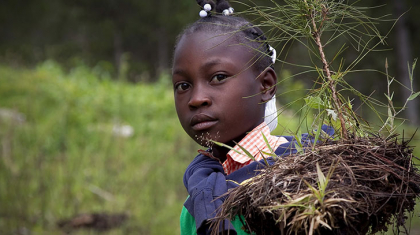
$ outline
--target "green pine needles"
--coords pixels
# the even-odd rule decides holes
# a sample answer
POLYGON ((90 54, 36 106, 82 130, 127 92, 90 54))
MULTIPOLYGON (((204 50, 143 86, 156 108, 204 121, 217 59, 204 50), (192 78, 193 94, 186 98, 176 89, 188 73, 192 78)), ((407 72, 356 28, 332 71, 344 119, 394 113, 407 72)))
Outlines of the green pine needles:
MULTIPOLYGON (((317 78, 313 87, 304 98, 305 103, 304 116, 309 114, 308 108, 316 110, 315 128, 320 127, 325 122, 339 130, 342 138, 348 138, 350 129, 352 134, 364 137, 367 130, 372 128, 364 124, 353 110, 351 100, 342 93, 355 95, 365 104, 375 112, 385 125, 379 130, 387 130, 391 135, 395 130, 392 121, 398 113, 404 109, 405 105, 397 110, 392 106, 392 95, 388 94, 386 103, 382 103, 368 95, 364 95, 353 87, 345 80, 345 76, 350 73, 355 73, 374 70, 360 70, 356 67, 366 56, 380 45, 385 43, 385 39, 389 32, 382 36, 376 26, 382 21, 386 21, 388 16, 377 18, 369 16, 364 12, 371 8, 356 6, 359 1, 352 2, 340 0, 285 0, 285 5, 279 5, 276 1, 272 0, 274 7, 252 7, 248 4, 249 10, 243 13, 256 17, 260 27, 267 28, 271 44, 280 48, 278 61, 286 65, 299 67, 304 70, 293 76, 316 73, 317 78), (307 49, 311 64, 307 65, 289 63, 285 59, 288 55, 289 44, 299 42, 307 49), (357 55, 353 61, 346 63, 342 55, 346 49, 352 49, 357 55), (375 109, 379 107, 387 107, 392 111, 385 114, 386 118, 375 109), (326 47, 330 47, 328 51, 330 55, 326 53, 326 47), (331 48, 336 48, 333 54, 331 48)), ((386 73, 376 70, 388 78, 388 86, 395 80, 386 73)), ((409 99, 415 98, 418 94, 410 86, 411 95, 409 99)))

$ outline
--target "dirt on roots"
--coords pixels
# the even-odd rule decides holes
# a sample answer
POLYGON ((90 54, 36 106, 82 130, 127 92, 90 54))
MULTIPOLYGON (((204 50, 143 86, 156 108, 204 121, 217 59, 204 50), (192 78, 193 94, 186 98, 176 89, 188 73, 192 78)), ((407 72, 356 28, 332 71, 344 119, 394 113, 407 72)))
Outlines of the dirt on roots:
POLYGON ((331 141, 317 146, 297 155, 280 158, 271 166, 265 168, 259 175, 231 190, 223 205, 219 208, 218 215, 212 222, 212 226, 217 226, 225 219, 232 219, 240 214, 244 220, 244 227, 248 232, 252 231, 259 235, 270 234, 371 234, 381 231, 387 231, 388 225, 393 224, 408 234, 407 230, 404 225, 409 213, 413 211, 416 199, 420 196, 420 176, 419 171, 413 163, 412 147, 395 135, 386 139, 378 137, 360 138, 351 138, 347 140, 331 141))

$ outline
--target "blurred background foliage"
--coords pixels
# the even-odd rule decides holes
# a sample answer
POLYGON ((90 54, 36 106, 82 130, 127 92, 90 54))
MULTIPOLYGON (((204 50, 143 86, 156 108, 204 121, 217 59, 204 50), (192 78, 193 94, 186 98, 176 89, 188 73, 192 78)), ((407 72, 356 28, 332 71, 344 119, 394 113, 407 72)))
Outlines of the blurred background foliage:
MULTIPOLYGON (((199 9, 193 0, 158 0, 154 1, 114 0, 55 0, 3 0, 0 10, 0 234, 179 234, 179 214, 186 194, 182 181, 183 172, 199 148, 183 131, 177 119, 173 103, 173 94, 169 75, 173 49, 177 34, 188 24, 197 19, 199 9), (123 215, 124 221, 117 229, 89 230, 70 230, 69 226, 59 227, 79 214, 123 215)), ((413 0, 363 0, 357 4, 369 7, 365 11, 374 18, 389 14, 388 19, 394 19, 409 10, 397 23, 387 38, 387 44, 367 56, 360 64, 360 69, 385 70, 385 58, 388 58, 390 74, 404 84, 408 78, 406 65, 420 54, 420 25, 416 12, 420 12, 420 2, 413 0)), ((315 79, 312 75, 290 76, 299 72, 299 68, 280 64, 275 66, 281 82, 278 88, 279 105, 289 104, 304 95, 315 79)), ((382 100, 386 87, 386 76, 375 72, 347 75, 348 81, 361 92, 382 100)), ((298 123, 295 113, 303 104, 295 101, 280 117, 280 126, 275 134, 285 134, 289 130, 296 130, 298 123)), ((403 114, 407 121, 404 127, 404 137, 411 137, 417 128, 419 109, 415 100, 403 114)), ((307 52, 296 43, 288 45, 288 62, 301 64, 310 63, 307 52)), ((407 89, 400 85, 394 87, 396 107, 407 98, 407 89)), ((385 21, 377 27, 386 35, 395 21, 385 21)), ((248 10, 246 6, 237 2, 231 2, 236 11, 248 10)), ((348 62, 355 58, 354 52, 348 50, 343 55, 348 62)), ((254 4, 270 6, 271 0, 254 0, 254 4)), ((412 230, 417 231, 420 224, 417 211, 412 230)), ((416 134, 412 143, 415 147, 419 141, 416 134)), ((354 108, 361 104, 356 98, 354 108)), ((369 120, 360 108, 359 113, 369 120)), ((417 68, 415 78, 420 74, 417 68)))
MULTIPOLYGON (((170 69, 174 44, 178 34, 185 26, 198 18, 198 7, 193 0, 180 0, 176 1, 166 0, 147 1, 125 0, 91 0, 87 1, 77 0, 58 0, 53 2, 45 0, 3 0, 0 14, 0 63, 16 67, 32 67, 46 60, 56 60, 66 71, 81 64, 90 67, 99 67, 110 74, 113 79, 117 79, 123 75, 130 82, 156 82, 162 73, 168 73, 170 69)), ((383 35, 388 33, 397 18, 401 17, 387 38, 387 44, 377 49, 382 52, 369 54, 356 69, 375 69, 381 71, 385 71, 385 57, 390 63, 389 73, 408 87, 408 77, 407 62, 411 63, 420 51, 420 47, 416 42, 420 41, 420 24, 415 13, 420 11, 420 2, 413 0, 364 0, 357 1, 357 5, 366 6, 365 12, 372 17, 380 17, 387 15, 378 27, 383 35)), ((385 83, 377 82, 386 80, 382 74, 373 72, 367 75, 357 73, 347 76, 348 82, 364 94, 372 94, 375 98, 382 95, 386 89, 385 83), (361 78, 368 76, 369 80, 361 78)), ((287 45, 287 55, 282 55, 289 63, 306 64, 311 62, 306 49, 297 43, 287 45)), ((247 5, 272 6, 271 0, 248 1, 231 2, 238 12, 249 9, 247 5)), ((418 102, 413 100, 404 115, 414 124, 418 124, 418 102)), ((409 96, 408 90, 400 85, 395 91, 397 106, 409 96)), ((312 84, 314 75, 304 75, 293 78, 293 81, 303 82, 308 89, 312 84)), ((353 50, 349 49, 342 54, 347 64, 354 60, 358 54, 353 50)), ((289 69, 293 75, 300 71, 298 67, 282 66, 277 65, 277 69, 289 69)), ((333 57, 334 45, 326 48, 326 55, 333 57)), ((341 47, 343 41, 338 40, 336 46, 341 47)), ((356 98, 355 106, 361 106, 356 98)), ((277 45, 278 50, 284 45, 277 45)), ((274 1, 281 4, 283 0, 274 1)))

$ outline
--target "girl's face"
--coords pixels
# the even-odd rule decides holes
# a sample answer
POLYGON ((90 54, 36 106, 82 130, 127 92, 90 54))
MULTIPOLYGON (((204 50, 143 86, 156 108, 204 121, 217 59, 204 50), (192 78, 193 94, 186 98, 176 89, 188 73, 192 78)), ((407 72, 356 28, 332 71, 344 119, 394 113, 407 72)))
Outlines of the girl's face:
POLYGON ((239 44, 227 35, 205 32, 197 32, 182 37, 175 51, 172 78, 176 110, 181 124, 188 135, 201 145, 208 145, 208 139, 226 143, 233 140, 238 141, 263 121, 264 113, 264 108, 262 91, 266 88, 258 77, 258 73, 251 67, 254 54, 251 48, 239 44))

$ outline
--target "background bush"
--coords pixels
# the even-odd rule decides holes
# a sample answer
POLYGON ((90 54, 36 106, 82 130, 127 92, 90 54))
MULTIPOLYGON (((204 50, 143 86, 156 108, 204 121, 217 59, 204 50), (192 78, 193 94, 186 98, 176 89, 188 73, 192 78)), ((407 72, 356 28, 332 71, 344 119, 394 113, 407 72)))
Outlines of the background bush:
POLYGON ((45 62, 33 70, 17 70, 0 66, 0 106, 4 114, 13 110, 14 115, 0 119, 0 135, 2 154, 0 162, 0 234, 11 234, 25 227, 36 234, 42 234, 46 231, 56 231, 56 222, 60 219, 67 218, 80 213, 105 212, 123 212, 130 214, 130 219, 121 230, 121 234, 174 234, 178 225, 178 219, 181 207, 186 195, 182 182, 182 175, 192 156, 195 147, 179 125, 174 109, 172 92, 169 87, 167 78, 154 85, 134 84, 111 81, 105 76, 82 66, 72 69, 68 74, 64 74, 60 67, 52 62, 45 62), (116 136, 115 129, 127 124, 133 128, 133 135, 129 137, 116 136), (16 115, 20 115, 26 120, 17 120, 16 115))

